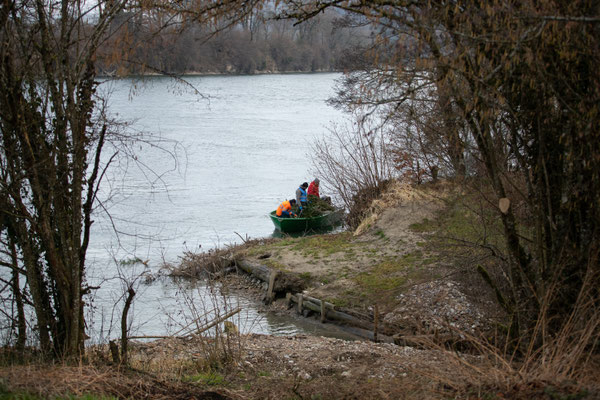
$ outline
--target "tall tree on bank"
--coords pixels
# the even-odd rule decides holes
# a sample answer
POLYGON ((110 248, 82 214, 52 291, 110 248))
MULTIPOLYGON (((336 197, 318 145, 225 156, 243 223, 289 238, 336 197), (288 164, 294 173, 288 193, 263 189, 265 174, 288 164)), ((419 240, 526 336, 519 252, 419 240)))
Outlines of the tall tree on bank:
POLYGON ((123 9, 125 2, 110 2, 98 7, 97 22, 85 24, 87 16, 82 4, 72 1, 52 2, 36 1, 4 1, 0 15, 1 36, 0 125, 0 161, 2 168, 0 199, 2 214, 2 229, 19 250, 37 321, 40 344, 44 351, 54 350, 57 354, 74 353, 82 346, 84 338, 83 306, 82 299, 85 256, 91 222, 90 215, 99 173, 99 162, 107 126, 98 128, 92 121, 94 102, 95 52, 111 19, 123 9), (87 176, 91 152, 93 166, 87 176))
MULTIPOLYGON (((3 0, 0 14, 0 232, 15 256, 11 262, 1 264, 11 268, 13 273, 25 275, 30 298, 35 314, 39 342, 44 353, 62 356, 76 355, 81 349, 85 338, 83 304, 86 253, 90 237, 91 214, 105 166, 101 166, 101 153, 110 133, 110 127, 95 110, 96 66, 99 47, 125 18, 147 19, 149 28, 156 29, 167 23, 181 23, 192 18, 210 25, 220 18, 232 22, 241 13, 240 8, 229 3, 192 1, 183 8, 176 2, 142 2, 119 0, 100 0, 91 3, 74 0, 3 0)), ((22 290, 18 284, 13 284, 14 291, 22 290)), ((253 7, 249 1, 245 9, 253 7)))
MULTIPOLYGON (((586 0, 570 1, 549 0, 537 1, 497 0, 486 2, 468 0, 452 1, 393 0, 388 2, 329 0, 291 5, 287 15, 303 21, 331 6, 369 19, 385 41, 385 53, 376 54, 370 74, 355 76, 341 93, 342 101, 355 107, 388 107, 385 116, 391 118, 414 106, 414 100, 420 98, 440 109, 441 139, 448 148, 451 161, 459 171, 463 166, 467 146, 472 148, 472 156, 482 167, 494 194, 499 218, 502 222, 508 258, 507 276, 510 289, 504 293, 507 300, 504 304, 512 317, 511 328, 513 336, 523 332, 535 349, 543 333, 556 334, 581 322, 596 321, 590 325, 598 327, 600 265, 600 99, 600 2, 586 0), (390 89, 391 96, 381 98, 381 88, 390 89)), ((426 126, 428 121, 421 119, 421 126, 426 126)))

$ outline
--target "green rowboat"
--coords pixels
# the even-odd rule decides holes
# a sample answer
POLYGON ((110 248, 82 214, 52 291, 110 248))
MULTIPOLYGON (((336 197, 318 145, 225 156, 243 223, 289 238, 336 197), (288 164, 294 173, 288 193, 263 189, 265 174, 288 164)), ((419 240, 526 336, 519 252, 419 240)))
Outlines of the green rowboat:
POLYGON ((281 218, 276 216, 276 211, 273 211, 269 214, 271 219, 278 230, 284 233, 299 232, 304 232, 312 230, 322 230, 334 227, 337 224, 341 221, 343 210, 340 209, 325 213, 319 216, 308 218, 299 217, 297 218, 281 218))

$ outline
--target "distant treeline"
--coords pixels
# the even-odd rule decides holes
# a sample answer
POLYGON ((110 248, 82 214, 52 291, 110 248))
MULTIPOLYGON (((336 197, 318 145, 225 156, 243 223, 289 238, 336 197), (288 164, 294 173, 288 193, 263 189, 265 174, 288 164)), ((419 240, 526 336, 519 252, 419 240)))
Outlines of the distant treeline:
POLYGON ((222 29, 215 34, 199 24, 193 22, 187 23, 185 29, 164 29, 157 33, 145 33, 153 31, 148 25, 148 20, 141 22, 124 14, 103 47, 98 66, 101 75, 120 75, 155 72, 178 74, 193 73, 236 73, 247 74, 267 72, 310 72, 340 70, 346 53, 351 49, 370 40, 366 30, 347 27, 336 14, 324 14, 307 22, 294 26, 290 20, 270 20, 262 16, 253 16, 234 26, 222 29))

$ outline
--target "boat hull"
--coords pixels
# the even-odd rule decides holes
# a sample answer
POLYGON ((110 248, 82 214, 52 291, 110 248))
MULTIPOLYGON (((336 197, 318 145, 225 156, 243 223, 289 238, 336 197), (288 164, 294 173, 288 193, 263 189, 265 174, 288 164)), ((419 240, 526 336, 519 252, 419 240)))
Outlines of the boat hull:
POLYGON ((314 230, 324 230, 333 227, 341 221, 342 214, 342 210, 335 210, 316 217, 308 218, 304 218, 300 217, 296 218, 281 218, 276 216, 276 212, 272 211, 269 215, 274 224, 276 229, 284 233, 299 232, 304 232, 314 230))

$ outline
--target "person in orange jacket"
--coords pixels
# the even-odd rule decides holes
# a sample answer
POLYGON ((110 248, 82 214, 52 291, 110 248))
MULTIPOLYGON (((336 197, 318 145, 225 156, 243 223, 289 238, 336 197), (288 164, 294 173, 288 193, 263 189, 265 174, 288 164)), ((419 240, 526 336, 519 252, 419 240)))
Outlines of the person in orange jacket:
POLYGON ((279 217, 284 218, 296 217, 296 215, 292 210, 292 206, 296 205, 296 200, 294 199, 290 199, 292 200, 287 200, 282 202, 278 207, 276 211, 276 215, 279 217))

